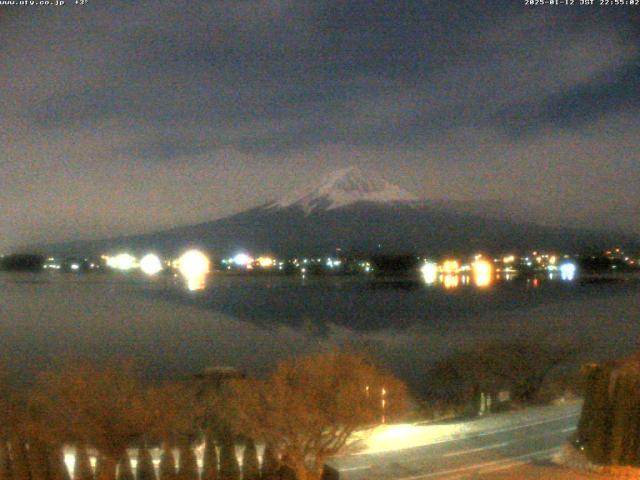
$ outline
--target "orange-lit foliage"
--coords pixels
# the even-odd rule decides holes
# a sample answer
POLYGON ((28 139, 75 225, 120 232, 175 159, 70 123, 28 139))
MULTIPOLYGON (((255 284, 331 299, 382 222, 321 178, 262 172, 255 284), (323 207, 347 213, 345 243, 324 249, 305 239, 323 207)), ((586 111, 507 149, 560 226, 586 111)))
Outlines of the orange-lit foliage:
POLYGON ((199 411, 199 406, 196 400, 194 389, 189 385, 179 382, 170 382, 157 387, 152 387, 147 390, 147 405, 149 409, 150 423, 149 435, 153 438, 162 441, 165 445, 176 446, 185 442, 194 434, 195 424, 199 411))
POLYGON ((262 440, 273 446, 283 463, 295 471, 299 480, 319 479, 326 460, 348 446, 350 438, 355 431, 364 427, 380 423, 383 417, 390 418, 403 411, 406 388, 402 382, 382 372, 362 355, 337 352, 329 352, 294 359, 280 363, 273 374, 265 381, 251 380, 233 381, 226 393, 226 407, 229 411, 228 418, 237 431, 250 437, 262 440))
POLYGON ((93 446, 100 452, 104 460, 101 480, 113 480, 115 473, 115 466, 125 453, 127 447, 134 443, 148 428, 150 420, 144 399, 144 393, 137 379, 136 372, 130 364, 121 364, 116 366, 100 368, 90 364, 74 364, 56 372, 47 372, 39 376, 31 398, 30 407, 35 423, 39 425, 38 433, 47 440, 71 442, 93 446))

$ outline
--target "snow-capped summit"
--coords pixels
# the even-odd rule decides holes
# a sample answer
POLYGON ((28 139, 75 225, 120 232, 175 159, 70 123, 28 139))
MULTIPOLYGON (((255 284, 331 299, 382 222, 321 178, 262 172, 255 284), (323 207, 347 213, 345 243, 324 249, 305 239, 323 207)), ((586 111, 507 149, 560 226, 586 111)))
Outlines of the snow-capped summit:
POLYGON ((357 167, 354 166, 340 169, 324 177, 317 186, 305 187, 271 205, 275 208, 286 208, 296 206, 302 208, 307 215, 316 210, 329 210, 338 208, 358 202, 393 203, 401 202, 405 203, 419 201, 418 197, 397 186, 390 183, 372 174, 367 174, 357 167))

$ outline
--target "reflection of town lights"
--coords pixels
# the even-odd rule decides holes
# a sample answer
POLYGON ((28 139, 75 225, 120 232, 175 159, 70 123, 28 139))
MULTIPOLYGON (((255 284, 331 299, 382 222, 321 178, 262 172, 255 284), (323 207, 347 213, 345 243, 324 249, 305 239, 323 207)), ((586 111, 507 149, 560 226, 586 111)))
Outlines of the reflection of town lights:
POLYGON ((189 250, 182 255, 178 261, 178 269, 185 279, 187 284, 187 288, 191 291, 200 290, 204 289, 206 277, 210 269, 210 262, 207 256, 203 253, 197 250, 189 250))
POLYGON ((421 268, 421 272, 423 280, 426 284, 430 285, 436 282, 438 274, 438 268, 436 263, 430 262, 425 262, 421 268))
POLYGON ((257 259, 257 261, 258 265, 263 268, 269 268, 275 265, 275 260, 271 257, 266 256, 262 256, 257 259))
POLYGON ((443 276, 443 285, 445 289, 450 289, 458 287, 459 283, 459 275, 447 274, 443 276))
POLYGON ((186 278, 202 276, 209 272, 210 262, 207 256, 203 253, 197 250, 189 250, 180 257, 178 264, 180 273, 186 278))
POLYGON ((562 263, 559 268, 560 272, 560 276, 562 280, 570 281, 574 279, 576 271, 576 265, 572 263, 562 263))
POLYGON ((240 253, 236 255, 235 255, 232 260, 237 266, 246 266, 251 263, 253 262, 253 258, 247 254, 245 253, 240 253))
POLYGON ((458 273, 458 272, 460 268, 459 264, 457 260, 445 260, 442 265, 442 273, 447 274, 453 274, 458 273))
POLYGON ((122 253, 113 257, 109 257, 107 261, 107 265, 115 269, 125 271, 133 269, 135 266, 135 257, 127 253, 122 253))
POLYGON ((189 277, 186 280, 187 289, 190 291, 195 291, 204 290, 206 283, 206 274, 202 274, 197 276, 189 277))
POLYGON ((492 280, 493 267, 492 267, 491 263, 485 260, 480 259, 475 261, 472 265, 473 277, 474 284, 478 287, 485 287, 490 285, 492 280))
POLYGON ((158 273, 163 269, 161 259, 156 255, 151 253, 144 256, 140 261, 140 268, 142 272, 148 275, 154 275, 158 273))

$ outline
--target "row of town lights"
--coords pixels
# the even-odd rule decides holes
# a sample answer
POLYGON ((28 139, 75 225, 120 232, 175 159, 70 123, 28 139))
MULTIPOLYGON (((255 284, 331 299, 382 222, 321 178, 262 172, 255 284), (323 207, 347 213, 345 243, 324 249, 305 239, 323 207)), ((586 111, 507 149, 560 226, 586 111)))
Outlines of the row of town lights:
MULTIPOLYGON (((192 249, 184 253, 174 264, 174 265, 187 282, 187 287, 191 290, 196 290, 203 287, 205 278, 210 270, 210 260, 205 254, 198 250, 192 249)), ((138 263, 133 255, 126 253, 121 253, 114 256, 108 256, 104 257, 108 266, 114 269, 124 271, 128 271, 138 268, 146 275, 153 276, 159 273, 164 269, 162 261, 156 254, 150 253, 143 256, 138 263)))
MULTIPOLYGON (((446 259, 440 264, 430 261, 425 261, 421 267, 420 270, 424 283, 428 285, 434 284, 440 279, 446 288, 452 288, 459 285, 459 274, 466 275, 469 271, 472 273, 474 284, 479 287, 486 287, 492 284, 494 272, 494 264, 481 255, 476 255, 471 265, 461 265, 456 259, 446 259)), ((558 265, 556 256, 546 256, 539 256, 537 260, 540 264, 544 260, 548 260, 548 265, 547 269, 551 272, 559 270, 561 279, 571 281, 576 277, 577 267, 572 261, 564 261, 558 265)), ((503 258, 502 260, 505 265, 510 265, 516 258, 512 255, 503 258)), ((516 271, 507 266, 505 272, 516 271)), ((465 275, 462 280, 464 284, 469 279, 465 275)), ((500 268, 496 271, 500 272, 500 268)))

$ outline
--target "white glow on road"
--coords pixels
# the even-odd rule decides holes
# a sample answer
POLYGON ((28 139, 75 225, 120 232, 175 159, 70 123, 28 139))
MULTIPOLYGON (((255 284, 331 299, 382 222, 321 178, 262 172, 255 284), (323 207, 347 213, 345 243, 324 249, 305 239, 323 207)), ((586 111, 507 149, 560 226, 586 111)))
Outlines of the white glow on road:
POLYGON ((381 425, 370 430, 354 434, 353 440, 363 447, 358 454, 375 454, 449 442, 456 442, 469 437, 482 437, 531 428, 535 426, 543 425, 578 417, 579 411, 566 415, 552 416, 535 419, 525 417, 518 421, 516 414, 491 417, 485 417, 482 421, 468 422, 463 421, 446 424, 407 424, 381 425))
POLYGON ((462 433, 465 425, 461 424, 420 426, 409 424, 384 425, 377 427, 371 431, 363 433, 361 440, 366 446, 365 450, 361 453, 372 454, 405 449, 434 443, 443 438, 448 438, 462 433))

